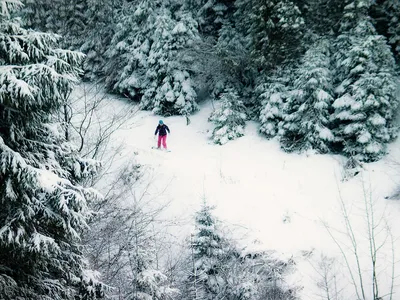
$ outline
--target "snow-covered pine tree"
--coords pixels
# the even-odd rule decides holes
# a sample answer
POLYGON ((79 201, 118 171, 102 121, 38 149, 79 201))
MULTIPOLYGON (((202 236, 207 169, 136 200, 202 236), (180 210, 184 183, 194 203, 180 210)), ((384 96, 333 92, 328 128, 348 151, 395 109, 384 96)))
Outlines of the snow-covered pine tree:
POLYGON ((195 284, 197 291, 192 290, 192 293, 196 292, 200 293, 202 297, 196 299, 208 299, 206 300, 219 299, 217 296, 224 285, 224 281, 221 276, 226 258, 226 243, 218 228, 218 222, 213 213, 214 208, 208 205, 204 199, 200 210, 196 213, 195 217, 196 233, 192 238, 190 247, 193 251, 194 269, 187 282, 195 282, 195 284))
POLYGON ((212 138, 214 143, 222 145, 226 143, 230 140, 233 140, 240 137, 244 135, 245 123, 247 118, 245 113, 246 109, 243 104, 238 94, 234 89, 230 88, 225 90, 225 92, 221 94, 220 100, 219 107, 215 109, 209 118, 209 121, 212 121, 215 125, 215 127, 212 134, 212 138))
POLYGON ((68 1, 62 0, 26 0, 26 7, 23 12, 27 25, 32 28, 54 33, 60 34, 61 36, 60 42, 63 47, 76 50, 81 46, 86 36, 85 36, 87 20, 85 13, 87 9, 87 0, 72 0, 68 1))
POLYGON ((95 190, 82 187, 79 182, 96 172, 98 163, 80 158, 71 144, 66 141, 55 121, 58 114, 80 71, 79 66, 83 58, 82 54, 57 48, 57 36, 24 29, 10 14, 22 5, 18 0, 0 0, 0 178, 0 299, 75 299, 80 298, 95 299, 97 295, 84 287, 88 275, 79 242, 80 232, 87 229, 86 220, 88 214, 87 201, 97 198, 95 190))
POLYGON ((261 125, 259 131, 263 134, 269 139, 270 139, 278 135, 278 125, 282 120, 282 116, 283 104, 287 96, 286 86, 278 82, 273 82, 275 83, 269 84, 265 83, 257 87, 257 91, 261 92, 259 99, 261 100, 261 104, 263 108, 260 114, 260 119, 261 125))
POLYGON ((335 57, 338 83, 336 90, 336 99, 333 104, 334 112, 332 118, 335 138, 344 145, 343 152, 349 156, 355 156, 358 160, 367 161, 373 161, 382 157, 386 152, 387 143, 398 133, 394 128, 394 115, 398 106, 398 100, 395 93, 396 82, 394 59, 386 40, 383 36, 378 35, 367 14, 371 1, 351 1, 345 8, 344 17, 341 26, 342 31, 335 44, 335 57))
POLYGON ((106 64, 108 59, 105 53, 111 46, 111 41, 114 35, 116 28, 117 16, 121 17, 120 18, 119 22, 123 22, 123 15, 118 9, 124 5, 122 5, 122 0, 87 0, 87 10, 85 14, 85 18, 87 22, 85 33, 85 39, 81 45, 80 50, 86 54, 84 69, 85 73, 85 78, 93 81, 99 78, 103 78, 106 64))
POLYGON ((400 60, 400 2, 396 0, 386 0, 384 6, 385 4, 385 10, 389 20, 388 27, 388 29, 389 43, 392 44, 396 52, 398 60, 400 60))
MULTIPOLYGON (((246 47, 247 42, 241 33, 237 31, 232 22, 226 20, 219 31, 219 36, 216 42, 208 38, 204 38, 195 42, 190 49, 186 52, 190 58, 189 63, 184 62, 193 72, 193 80, 196 86, 196 91, 200 91, 199 95, 203 98, 211 97, 214 100, 218 99, 221 94, 226 88, 233 87, 237 90, 244 99, 250 99, 250 97, 246 97, 252 90, 251 86, 253 77, 252 70, 253 71, 250 55, 246 47)), ((245 105, 251 104, 246 101, 245 105)))
POLYGON ((196 96, 191 79, 191 75, 179 62, 179 56, 182 50, 189 46, 194 40, 198 39, 197 24, 189 14, 181 13, 174 15, 165 7, 160 2, 145 0, 138 5, 134 3, 126 3, 123 16, 117 25, 115 34, 111 42, 111 47, 106 51, 109 59, 105 69, 107 86, 112 90, 134 99, 140 100, 141 107, 162 115, 173 115, 178 114, 187 116, 198 109, 196 102, 196 96))
MULTIPOLYGON (((254 92, 249 98, 251 99, 252 109, 250 113, 252 118, 257 118, 263 109, 261 117, 262 126, 261 131, 270 137, 275 135, 272 123, 265 125, 271 120, 275 119, 274 115, 269 114, 270 109, 274 110, 273 106, 279 106, 279 103, 275 103, 269 102, 269 88, 281 92, 280 96, 284 96, 283 87, 278 81, 276 87, 271 87, 277 82, 273 78, 277 68, 291 70, 295 65, 295 58, 302 52, 302 48, 300 44, 301 37, 304 30, 304 21, 300 11, 294 2, 287 0, 283 1, 269 0, 237 0, 235 3, 236 10, 234 14, 235 18, 235 27, 244 37, 247 43, 246 47, 250 55, 252 62, 252 69, 257 72, 250 72, 251 85, 255 87, 254 92)), ((273 100, 279 102, 284 100, 276 97, 276 93, 273 100)), ((278 118, 273 123, 279 123, 278 118)))
POLYGON ((77 50, 79 49, 87 38, 86 34, 88 31, 87 26, 89 21, 87 17, 88 5, 88 0, 69 0, 67 8, 67 14, 65 18, 66 20, 64 24, 63 32, 60 32, 64 38, 63 43, 68 49, 77 50))
POLYGON ((25 0, 24 3, 23 13, 25 24, 27 27, 36 29, 41 30, 45 30, 46 28, 47 20, 50 9, 49 2, 48 0, 25 0))
POLYGON ((330 35, 333 33, 337 33, 341 18, 343 10, 344 2, 343 0, 306 0, 304 1, 295 1, 298 2, 303 2, 302 11, 307 29, 312 33, 322 36, 330 35))
POLYGON ((215 38, 218 37, 218 33, 221 28, 223 23, 229 20, 232 16, 234 8, 234 0, 191 0, 187 2, 188 10, 191 11, 196 12, 195 17, 198 23, 199 27, 199 31, 207 36, 210 36, 215 38))
POLYGON ((279 126, 283 119, 283 107, 291 89, 291 84, 294 79, 293 73, 293 69, 289 67, 282 67, 277 69, 273 72, 256 86, 255 92, 257 100, 260 104, 259 116, 260 126, 259 131, 268 138, 270 139, 278 135, 279 131, 279 126))
MULTIPOLYGON (((214 97, 218 97, 221 92, 226 88, 232 86, 244 96, 248 93, 247 89, 252 86, 254 77, 251 59, 247 47, 247 43, 245 38, 235 27, 233 22, 226 20, 219 31, 219 36, 216 45, 215 44, 216 53, 220 63, 220 70, 212 69, 210 65, 208 67, 217 74, 211 74, 211 76, 215 78, 212 94, 214 97)), ((251 97, 244 97, 247 99, 251 97)))
POLYGON ((114 33, 117 15, 122 15, 121 10, 123 0, 74 0, 70 1, 58 0, 26 0, 24 3, 23 14, 26 25, 30 28, 57 33, 62 36, 62 44, 71 49, 79 49, 87 54, 84 67, 86 78, 93 80, 104 75, 104 66, 107 58, 104 52, 110 47, 110 43, 114 33))
POLYGON ((261 102, 262 108, 260 115, 260 121, 261 125, 259 131, 263 134, 269 139, 270 139, 278 135, 279 129, 279 124, 282 120, 283 114, 282 116, 283 104, 288 95, 287 87, 283 84, 278 81, 272 81, 274 82, 261 84, 257 87, 256 92, 260 93, 259 98, 261 102))
POLYGON ((236 9, 235 13, 236 27, 241 29, 248 40, 251 51, 255 60, 260 68, 263 69, 277 65, 297 55, 301 50, 300 44, 302 33, 304 29, 304 22, 299 9, 292 1, 288 0, 281 1, 275 0, 237 0, 235 3, 236 9))
MULTIPOLYGON (((271 48, 271 58, 280 61, 286 61, 297 57, 302 51, 301 38, 305 29, 305 23, 300 11, 296 4, 293 1, 285 0, 283 1, 277 1, 272 10, 272 19, 274 23, 274 27, 269 36, 271 48)), ((277 63, 271 63, 275 66, 277 63)))
POLYGON ((145 109, 152 109, 154 113, 166 116, 178 114, 187 116, 197 110, 196 95, 191 78, 191 74, 179 62, 179 56, 182 50, 189 46, 192 42, 199 38, 196 23, 189 13, 180 15, 178 20, 174 20, 170 12, 166 9, 161 9, 156 17, 154 25, 153 33, 151 37, 152 43, 149 51, 143 89, 143 96, 141 102, 141 106, 145 109))
POLYGON ((330 44, 328 40, 322 40, 317 42, 305 53, 300 66, 297 70, 293 88, 283 107, 283 120, 281 124, 280 141, 283 148, 288 151, 299 151, 313 149, 321 153, 327 153, 329 150, 329 145, 334 139, 332 132, 329 128, 330 122, 330 111, 333 100, 333 78, 331 70, 330 53, 330 44))
POLYGON ((139 3, 133 2, 125 2, 120 11, 119 21, 115 27, 115 33, 106 52, 107 61, 104 67, 105 79, 107 87, 112 91, 122 94, 133 99, 140 99, 142 93, 142 88, 146 87, 144 80, 148 62, 148 57, 151 44, 151 37, 159 3, 155 1, 144 0, 139 3))

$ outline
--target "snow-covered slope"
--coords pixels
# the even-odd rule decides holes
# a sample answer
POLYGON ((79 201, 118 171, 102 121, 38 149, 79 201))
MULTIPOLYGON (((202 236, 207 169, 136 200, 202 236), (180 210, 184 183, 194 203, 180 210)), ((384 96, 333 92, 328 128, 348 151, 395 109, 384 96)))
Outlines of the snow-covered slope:
MULTIPOLYGON (((256 123, 248 122, 245 136, 222 146, 212 144, 208 137, 213 125, 206 121, 212 109, 212 103, 204 103, 197 114, 191 117, 191 122, 188 126, 182 117, 162 118, 172 131, 166 142, 172 153, 151 149, 155 145, 154 132, 160 118, 149 112, 138 112, 129 125, 114 134, 114 144, 122 142, 126 145, 120 156, 128 158, 133 151, 138 153, 137 160, 145 166, 145 178, 142 182, 152 181, 148 194, 160 203, 171 202, 164 216, 176 221, 178 226, 171 228, 171 234, 184 238, 189 234, 192 228, 192 215, 199 207, 203 196, 212 204, 217 206, 216 213, 218 218, 233 226, 236 236, 249 242, 258 239, 257 247, 276 250, 286 256, 293 256, 297 262, 298 272, 290 279, 303 286, 302 299, 320 299, 316 283, 319 279, 317 264, 322 253, 330 257, 341 257, 338 247, 323 226, 324 221, 333 228, 344 231, 342 214, 340 208, 341 198, 351 214, 361 262, 361 272, 369 278, 370 266, 367 232, 364 195, 372 198, 377 220, 383 212, 391 225, 393 236, 400 236, 400 202, 384 199, 395 191, 400 179, 400 159, 399 142, 391 145, 390 155, 378 162, 366 165, 360 174, 346 182, 342 182, 343 163, 345 159, 341 156, 306 154, 299 155, 283 153, 276 141, 269 141, 258 134, 256 123)), ((391 273, 391 246, 387 242, 379 255, 378 266, 391 273)), ((339 265, 341 283, 348 298, 353 292, 347 267, 339 265)), ((346 236, 332 230, 347 254, 351 254, 352 248, 345 246, 350 244, 346 236)), ((390 280, 382 276, 382 289, 388 289, 390 280)), ((356 270, 354 261, 350 260, 349 265, 356 270)), ((381 231, 376 241, 384 238, 381 231)))

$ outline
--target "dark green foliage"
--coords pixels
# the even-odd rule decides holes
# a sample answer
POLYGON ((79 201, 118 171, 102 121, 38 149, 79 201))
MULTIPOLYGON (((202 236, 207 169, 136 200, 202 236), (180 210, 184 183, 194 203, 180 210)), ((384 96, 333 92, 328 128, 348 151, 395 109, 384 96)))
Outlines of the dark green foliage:
POLYGON ((206 36, 211 37, 215 39, 219 36, 219 31, 224 23, 231 20, 233 16, 235 0, 192 0, 187 2, 187 7, 189 11, 193 12, 194 16, 198 23, 199 27, 199 31, 206 36))
POLYGON ((271 68, 297 56, 301 51, 301 38, 304 32, 304 20, 298 7, 292 2, 288 0, 283 1, 267 0, 238 0, 235 2, 236 8, 235 16, 236 26, 248 40, 248 46, 250 47, 253 58, 258 64, 258 68, 271 68))

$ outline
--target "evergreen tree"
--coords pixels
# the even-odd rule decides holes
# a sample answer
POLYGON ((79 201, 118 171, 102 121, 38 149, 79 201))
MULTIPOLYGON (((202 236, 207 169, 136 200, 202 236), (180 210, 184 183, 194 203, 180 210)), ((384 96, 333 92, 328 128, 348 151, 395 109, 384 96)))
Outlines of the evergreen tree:
POLYGON ((314 149, 322 153, 329 152, 329 143, 334 141, 333 135, 329 127, 330 110, 333 100, 333 77, 330 68, 330 64, 329 41, 323 40, 318 42, 309 49, 304 56, 301 64, 296 73, 297 78, 294 82, 293 90, 287 100, 284 107, 280 138, 283 148, 288 151, 314 149))
MULTIPOLYGON (((283 100, 283 88, 272 73, 281 72, 276 69, 284 69, 291 70, 296 64, 296 59, 302 51, 301 40, 304 30, 304 21, 300 11, 294 2, 287 0, 283 1, 267 0, 237 0, 235 3, 236 8, 235 15, 235 26, 244 37, 247 42, 246 48, 250 55, 254 71, 249 73, 251 85, 255 86, 254 93, 250 94, 251 109, 250 113, 253 119, 260 116, 262 124, 260 130, 270 138, 277 133, 273 129, 280 119, 279 112, 272 107, 280 106, 279 102, 283 100), (275 96, 279 95, 273 93, 279 90, 281 99, 275 96), (274 94, 273 102, 269 102, 269 97, 274 94), (271 87, 274 91, 269 95, 271 87), (276 111, 270 115, 271 109, 276 111), (276 83, 276 87, 272 86, 276 83)), ((284 83, 287 78, 283 78, 284 83)))
POLYGON ((274 137, 278 135, 279 124, 282 120, 283 114, 282 116, 283 105, 287 96, 287 91, 286 86, 278 81, 274 81, 270 84, 266 83, 261 85, 257 87, 257 91, 260 92, 259 100, 261 100, 261 104, 263 108, 260 114, 260 119, 261 125, 259 131, 263 134, 269 139, 274 137))
POLYGON ((220 300, 225 299, 240 300, 263 299, 283 299, 292 300, 297 299, 296 294, 298 287, 285 283, 285 278, 293 269, 294 262, 290 259, 280 257, 275 251, 259 251, 246 248, 239 250, 238 245, 221 234, 217 221, 212 213, 213 208, 204 203, 201 208, 196 214, 196 234, 192 236, 191 242, 192 258, 193 262, 189 263, 193 268, 186 283, 189 287, 182 299, 207 299, 220 300))
POLYGON ((65 103, 66 95, 70 92, 79 72, 79 65, 83 58, 82 54, 57 48, 57 37, 51 34, 46 34, 22 28, 18 22, 10 17, 10 13, 21 5, 17 0, 0 0, 0 120, 0 200, 2 208, 0 214, 0 299, 72 299, 76 297, 95 299, 98 295, 85 288, 88 276, 79 243, 80 231, 87 230, 86 219, 88 215, 87 201, 96 198, 95 191, 81 186, 80 181, 97 171, 98 163, 80 158, 71 144, 66 142, 55 121, 55 117, 65 103))
POLYGON ((78 50, 82 45, 87 37, 86 34, 88 32, 87 25, 89 20, 88 20, 86 12, 88 11, 88 0, 69 0, 67 8, 67 14, 65 17, 66 21, 64 27, 60 33, 64 38, 63 44, 69 49, 78 50))
POLYGON ((196 24, 190 15, 184 14, 180 16, 179 20, 175 21, 167 10, 162 9, 155 21, 153 33, 151 37, 152 42, 149 53, 146 68, 141 106, 145 109, 152 109, 154 113, 167 116, 177 114, 188 116, 199 108, 196 102, 196 93, 193 86, 190 73, 186 71, 183 65, 179 63, 179 56, 182 50, 198 38, 196 24))
POLYGON ((72 0, 68 1, 62 0, 36 0, 38 1, 27 0, 25 5, 24 14, 24 18, 28 26, 32 28, 59 34, 61 35, 60 43, 64 47, 76 50, 82 45, 85 38, 86 27, 87 23, 87 18, 85 13, 87 9, 87 0, 72 0))
POLYGON ((397 55, 397 58, 400 59, 400 2, 395 0, 387 0, 385 3, 385 10, 389 20, 388 25, 388 33, 389 43, 392 44, 397 55))
POLYGON ((259 84, 257 86, 255 90, 257 100, 260 104, 261 107, 259 115, 260 127, 259 131, 269 139, 278 135, 280 125, 283 120, 283 107, 289 95, 289 91, 291 90, 291 84, 294 79, 292 68, 287 67, 285 68, 279 68, 259 84))
POLYGON ((270 68, 286 61, 296 56, 301 50, 300 44, 302 33, 304 29, 304 22, 299 9, 292 1, 288 0, 281 1, 273 0, 238 0, 235 2, 236 8, 235 17, 236 23, 236 27, 241 29, 247 38, 253 57, 258 64, 259 68, 263 69, 270 68))
MULTIPOLYGON (((335 34, 338 32, 341 16, 342 18, 343 7, 346 1, 340 0, 307 0, 299 2, 304 2, 303 5, 299 6, 300 10, 301 10, 305 20, 306 28, 314 34, 318 36, 323 36, 335 34)), ((297 3, 298 1, 294 1, 297 3)))
POLYGON ((337 99, 333 102, 334 112, 332 118, 335 126, 334 135, 344 146, 343 150, 346 155, 353 156, 360 160, 371 161, 378 159, 385 154, 387 144, 394 135, 393 121, 398 102, 395 93, 395 66, 393 56, 383 36, 378 35, 367 14, 371 3, 367 1, 355 1, 348 4, 345 8, 345 12, 341 27, 342 33, 338 38, 335 46, 336 52, 335 57, 337 68, 338 85, 336 91, 337 99))
MULTIPOLYGON (((87 54, 84 67, 86 78, 93 80, 103 76, 105 63, 107 58, 105 54, 106 50, 110 47, 110 43, 114 33, 117 16, 122 15, 120 11, 124 0, 74 0, 70 1, 60 0, 26 0, 23 11, 24 19, 28 27, 45 31, 50 31, 62 35, 62 45, 71 49, 79 49, 87 54)), ((138 3, 131 3, 131 5, 138 3)))
POLYGON ((121 23, 123 19, 122 14, 119 10, 122 5, 123 0, 87 0, 87 9, 85 17, 87 23, 85 33, 85 39, 81 45, 80 50, 86 54, 84 69, 85 73, 85 78, 93 81, 99 78, 104 78, 105 69, 108 59, 106 52, 111 46, 111 42, 116 30, 117 15, 120 19, 121 23))
MULTIPOLYGON (((246 90, 251 88, 253 84, 254 72, 252 64, 246 44, 246 39, 235 27, 233 22, 227 21, 223 25, 219 32, 219 37, 216 44, 216 49, 219 60, 221 63, 221 71, 213 76, 223 76, 219 81, 218 79, 220 89, 222 85, 225 89, 232 85, 245 99, 249 99, 249 92, 246 90)), ((214 92, 213 95, 218 96, 218 92, 214 92)), ((252 104, 245 102, 246 106, 252 104)), ((224 91, 222 88, 219 92, 224 91)))
POLYGON ((151 36, 156 16, 157 3, 152 1, 143 1, 138 4, 135 2, 124 3, 120 13, 120 21, 116 24, 115 33, 106 52, 107 62, 104 68, 105 78, 106 84, 110 90, 127 96, 134 99, 140 99, 142 92, 142 86, 144 89, 145 72, 148 67, 148 59, 151 43, 151 36))
POLYGON ((25 23, 27 27, 42 30, 46 30, 47 21, 51 7, 50 6, 50 2, 47 0, 26 0, 24 3, 24 7, 23 12, 25 23))
POLYGON ((212 212, 214 208, 210 206, 204 201, 201 208, 196 214, 195 218, 196 226, 196 232, 191 243, 191 247, 193 250, 194 267, 195 269, 189 281, 196 281, 198 287, 201 292, 202 299, 218 299, 217 296, 222 286, 224 286, 224 279, 221 277, 226 259, 226 242, 220 233, 218 227, 218 223, 212 212))
POLYGON ((240 137, 244 135, 245 122, 246 120, 245 108, 236 91, 232 89, 228 89, 221 95, 220 102, 220 106, 210 115, 209 121, 213 121, 215 125, 215 129, 213 130, 212 137, 214 143, 222 145, 226 143, 230 140, 233 140, 240 137))
POLYGON ((236 29, 233 23, 229 21, 225 21, 218 33, 219 36, 216 42, 206 38, 201 40, 197 39, 190 49, 186 52, 190 58, 185 64, 193 71, 193 77, 196 87, 196 91, 200 91, 200 98, 207 98, 218 99, 225 89, 233 87, 246 102, 244 103, 247 107, 252 104, 248 96, 252 91, 253 69, 251 59, 246 47, 246 40, 242 34, 236 29))
POLYGON ((218 37, 218 33, 222 26, 224 22, 229 21, 232 17, 233 12, 234 8, 234 0, 192 0, 187 2, 188 10, 196 12, 195 17, 198 23, 199 27, 199 31, 207 36, 214 37, 214 38, 218 37))
POLYGON ((116 32, 111 42, 112 47, 107 50, 109 60, 105 68, 106 82, 109 88, 114 91, 140 101, 141 107, 162 115, 171 115, 178 114, 187 116, 198 109, 196 102, 196 95, 190 75, 180 62, 180 55, 182 51, 198 38, 197 24, 189 14, 182 13, 174 15, 166 8, 159 3, 152 1, 143 1, 138 5, 128 2, 123 16, 117 26, 116 32))

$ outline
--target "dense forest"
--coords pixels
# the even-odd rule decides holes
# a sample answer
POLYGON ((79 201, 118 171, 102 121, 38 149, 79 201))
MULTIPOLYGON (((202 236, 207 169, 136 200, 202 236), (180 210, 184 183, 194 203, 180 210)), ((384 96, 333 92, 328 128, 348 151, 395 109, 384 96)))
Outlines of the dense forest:
MULTIPOLYGON (((400 2, 395 0, 64 0, 0 0, 0 299, 113 299, 230 299, 234 300, 267 299, 297 300, 296 292, 302 287, 286 284, 284 278, 296 266, 292 260, 283 260, 271 251, 248 252, 224 235, 211 207, 205 201, 195 216, 196 232, 186 243, 182 260, 165 268, 156 267, 154 235, 150 228, 159 211, 123 210, 117 200, 102 196, 92 187, 101 167, 95 156, 83 155, 70 138, 66 100, 79 80, 104 84, 108 92, 128 98, 142 108, 162 116, 183 115, 188 123, 202 101, 211 99, 219 105, 208 119, 216 125, 211 137, 217 145, 244 136, 246 121, 258 121, 260 133, 267 139, 276 138, 285 151, 341 154, 360 162, 372 162, 381 159, 398 133, 400 38, 400 2)), ((131 188, 137 169, 127 171, 115 189, 131 188)))
POLYGON ((86 55, 84 77, 88 80, 100 80, 105 82, 109 91, 120 94, 140 103, 141 107, 165 116, 178 114, 188 117, 198 109, 198 102, 205 98, 220 99, 225 116, 217 117, 220 112, 210 118, 215 121, 214 142, 223 143, 242 135, 244 119, 251 119, 260 122, 260 131, 268 138, 277 137, 285 151, 301 151, 313 149, 320 153, 339 153, 364 161, 375 161, 385 154, 387 144, 395 138, 398 130, 396 121, 398 102, 396 62, 400 52, 400 27, 399 23, 400 5, 396 0, 377 1, 367 0, 348 1, 342 0, 289 0, 285 1, 265 0, 207 0, 131 1, 117 0, 31 1, 27 0, 22 14, 27 26, 44 31, 51 31, 62 36, 61 44, 66 48, 83 51, 86 55))

